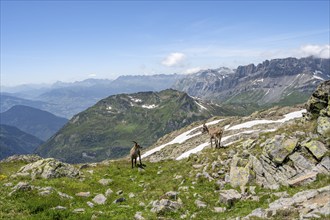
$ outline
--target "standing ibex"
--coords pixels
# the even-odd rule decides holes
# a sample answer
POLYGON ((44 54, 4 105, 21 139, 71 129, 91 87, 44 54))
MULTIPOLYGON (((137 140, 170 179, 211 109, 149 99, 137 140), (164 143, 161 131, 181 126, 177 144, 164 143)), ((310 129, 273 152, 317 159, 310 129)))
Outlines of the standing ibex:
POLYGON ((131 149, 130 152, 130 154, 132 166, 133 169, 133 160, 135 160, 135 166, 136 168, 137 161, 137 157, 139 157, 140 162, 140 166, 142 166, 142 164, 140 150, 142 148, 137 142, 133 141, 134 145, 131 149))
POLYGON ((211 128, 209 129, 205 124, 204 122, 203 126, 203 130, 202 134, 203 133, 207 132, 210 136, 211 146, 212 149, 212 139, 215 139, 215 146, 216 144, 215 148, 220 148, 220 142, 222 137, 223 131, 223 129, 221 128, 211 128))

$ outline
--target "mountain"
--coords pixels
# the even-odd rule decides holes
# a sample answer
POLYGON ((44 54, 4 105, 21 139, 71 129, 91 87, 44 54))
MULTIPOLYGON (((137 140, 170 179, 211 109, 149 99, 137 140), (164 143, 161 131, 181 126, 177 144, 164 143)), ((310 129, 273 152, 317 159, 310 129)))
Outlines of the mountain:
POLYGON ((158 91, 169 88, 178 79, 180 79, 181 75, 173 74, 170 75, 160 74, 158 75, 147 75, 125 76, 121 76, 114 80, 88 79, 80 82, 68 83, 62 83, 58 82, 53 85, 52 89, 38 96, 37 99, 46 102, 56 104, 63 114, 63 116, 70 118, 75 114, 84 110, 93 105, 99 100, 115 94, 140 92, 147 91, 158 91))
POLYGON ((40 139, 45 141, 58 131, 68 120, 64 118, 58 117, 48 112, 35 108, 27 106, 21 105, 16 105, 11 108, 5 112, 1 113, 0 114, 1 123, 7 125, 14 126, 27 133, 37 137, 40 139))
POLYGON ((209 134, 201 134, 203 121, 198 121, 164 136, 155 144, 155 148, 143 150, 142 166, 132 169, 131 164, 127 157, 114 160, 105 160, 97 163, 69 164, 53 158, 44 159, 34 155, 12 156, 0 162, 0 198, 6 198, 1 200, 0 215, 3 219, 75 219, 173 219, 210 219, 227 220, 242 219, 246 220, 261 219, 279 220, 300 219, 308 220, 317 219, 329 219, 330 215, 330 109, 330 80, 319 86, 305 106, 285 107, 278 106, 270 109, 259 111, 244 117, 214 117, 208 119, 208 127, 224 127, 221 149, 210 148, 209 134), (145 157, 152 149, 154 152, 145 157))
POLYGON ((0 95, 0 112, 4 112, 8 110, 12 107, 16 105, 24 105, 40 109, 43 109, 46 105, 47 107, 48 103, 40 101, 31 100, 17 97, 12 94, 8 93, 1 92, 0 95))
POLYGON ((36 152, 44 157, 54 157, 65 161, 74 163, 88 161, 98 161, 109 158, 117 158, 127 154, 132 145, 132 141, 138 141, 143 147, 147 147, 160 137, 172 131, 187 125, 198 120, 202 120, 218 114, 226 115, 231 113, 218 106, 205 103, 199 100, 193 98, 182 92, 171 90, 164 90, 159 92, 142 92, 131 94, 123 94, 111 96, 98 102, 97 104, 82 112, 76 115, 55 135, 44 144, 38 148, 36 152))
POLYGON ((171 88, 186 92, 190 95, 198 97, 203 99, 217 101, 218 103, 231 104, 254 103, 260 106, 283 105, 290 105, 300 103, 304 103, 316 88, 319 83, 330 78, 330 59, 325 59, 310 57, 298 59, 291 58, 267 60, 257 65, 252 64, 244 66, 240 66, 234 70, 226 68, 203 70, 194 74, 188 75, 174 84, 171 88))
POLYGON ((37 147, 43 143, 43 141, 34 136, 33 136, 22 131, 16 128, 16 127, 0 124, 0 159, 2 159, 15 154, 28 154, 33 152, 37 147))

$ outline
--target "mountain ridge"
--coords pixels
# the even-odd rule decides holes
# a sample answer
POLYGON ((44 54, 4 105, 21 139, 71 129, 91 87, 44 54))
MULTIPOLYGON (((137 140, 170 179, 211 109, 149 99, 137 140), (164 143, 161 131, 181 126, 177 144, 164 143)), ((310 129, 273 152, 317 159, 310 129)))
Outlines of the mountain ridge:
POLYGON ((4 124, 16 127, 24 132, 32 135, 37 137, 42 140, 45 141, 58 131, 68 120, 54 115, 46 111, 31 107, 22 105, 15 105, 8 110, 0 114, 1 123, 4 124))
POLYGON ((194 121, 205 119, 216 114, 230 114, 220 107, 215 105, 205 103, 200 100, 196 100, 184 93, 170 89, 157 92, 142 92, 130 94, 122 94, 114 95, 99 101, 97 104, 82 112, 76 115, 55 135, 36 151, 43 156, 50 156, 73 162, 92 161, 122 156, 128 153, 132 140, 137 141, 144 147, 151 145, 156 139, 163 135, 180 127, 187 125, 194 121), (76 152, 71 152, 74 148, 76 152))

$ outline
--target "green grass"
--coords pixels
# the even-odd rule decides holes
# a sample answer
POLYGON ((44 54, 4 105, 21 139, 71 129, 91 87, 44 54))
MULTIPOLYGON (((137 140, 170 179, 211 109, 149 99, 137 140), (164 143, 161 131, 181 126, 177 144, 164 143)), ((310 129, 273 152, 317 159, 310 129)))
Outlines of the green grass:
MULTIPOLYGON (((139 172, 137 168, 131 169, 129 160, 123 160, 113 161, 106 165, 99 165, 96 167, 89 167, 82 170, 85 176, 85 180, 80 180, 68 178, 60 178, 47 180, 39 178, 34 180, 24 177, 19 177, 15 179, 8 178, 10 174, 16 172, 23 163, 2 163, 1 168, 0 175, 7 175, 4 179, 0 180, 0 203, 0 219, 91 219, 92 215, 97 215, 101 219, 132 219, 136 212, 141 212, 146 219, 156 219, 162 216, 166 218, 179 219, 181 215, 187 214, 188 220, 192 214, 195 214, 197 219, 224 219, 247 215, 257 208, 267 208, 268 204, 276 199, 274 196, 269 196, 266 189, 258 187, 255 189, 261 201, 241 200, 231 206, 227 206, 219 203, 219 197, 218 186, 212 181, 203 178, 195 179, 197 171, 192 168, 192 165, 201 162, 202 158, 195 157, 191 157, 184 161, 166 161, 155 163, 146 163, 145 171, 139 172), (161 214, 152 213, 148 204, 155 200, 160 200, 169 191, 178 191, 179 197, 183 203, 183 207, 176 212, 168 212, 161 214), (5 187, 3 183, 12 182, 15 186, 19 181, 24 181, 28 182, 32 185, 42 187, 51 186, 57 191, 67 194, 74 197, 74 200, 62 198, 55 192, 47 196, 39 196, 37 188, 31 191, 21 192, 17 192, 10 196, 7 195, 12 191, 11 187, 5 187), (87 206, 87 201, 91 201, 94 196, 100 193, 104 194, 108 187, 114 191, 107 199, 106 204, 102 205, 95 205, 93 209, 87 206), (207 203, 207 208, 201 209, 197 208, 194 203, 197 198, 207 203), (103 178, 109 178, 114 181, 108 186, 101 185, 98 181, 103 178), (91 192, 92 196, 88 198, 74 196, 79 192, 87 192, 91 192), (223 213, 214 213, 213 209, 220 206, 228 209, 223 213), (127 200, 119 204, 114 204, 113 201, 122 196, 127 200), (77 208, 85 208, 85 213, 78 214, 71 212, 77 208), (63 206, 67 208, 66 210, 53 210, 52 208, 57 206, 63 206), (179 191, 180 185, 189 187, 189 191, 179 191), (116 191, 123 190, 123 195, 117 196, 116 191), (129 198, 129 193, 134 193, 135 197, 129 198), (174 178, 177 174, 183 177, 179 179, 174 178), (139 205, 141 201, 146 204, 144 207, 139 205), (88 170, 93 170, 93 174, 89 174, 88 170), (200 199, 195 195, 201 195, 200 199)), ((291 195, 302 190, 313 188, 318 188, 327 185, 329 181, 329 176, 325 176, 319 175, 317 181, 307 186, 295 187, 281 187, 278 191, 287 191, 291 195)), ((215 149, 208 149, 203 156, 213 160, 217 155, 215 149)), ((224 189, 231 189, 230 185, 226 184, 224 189)))

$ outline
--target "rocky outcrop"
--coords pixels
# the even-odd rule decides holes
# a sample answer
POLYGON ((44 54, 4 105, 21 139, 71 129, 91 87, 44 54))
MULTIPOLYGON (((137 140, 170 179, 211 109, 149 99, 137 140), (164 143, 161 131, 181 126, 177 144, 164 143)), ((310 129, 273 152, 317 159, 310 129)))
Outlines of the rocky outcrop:
POLYGON ((298 59, 291 58, 267 60, 257 65, 251 64, 237 67, 237 69, 224 73, 216 69, 202 70, 194 74, 189 74, 184 78, 177 81, 173 86, 173 88, 186 92, 190 95, 210 100, 232 103, 257 103, 262 105, 268 103, 276 103, 280 101, 286 101, 290 98, 293 103, 302 103, 308 99, 315 89, 318 83, 330 79, 330 60, 311 57, 298 59), (302 100, 297 100, 297 93, 302 100))
POLYGON ((317 132, 324 138, 327 143, 327 145, 330 145, 330 80, 328 80, 319 85, 308 101, 306 105, 306 107, 308 111, 307 118, 312 119, 317 119, 317 132))
POLYGON ((251 214, 243 218, 244 220, 253 219, 256 217, 261 218, 268 218, 277 216, 282 211, 286 211, 287 214, 295 212, 299 212, 300 219, 311 219, 320 218, 323 216, 330 216, 330 186, 321 188, 309 190, 297 193, 291 197, 287 198, 281 198, 269 204, 269 207, 266 209, 259 208, 254 210, 251 214))
POLYGON ((82 174, 79 171, 79 170, 72 165, 65 163, 59 161, 53 158, 48 158, 46 159, 42 159, 32 163, 26 165, 21 168, 17 173, 13 175, 13 177, 20 176, 29 176, 33 179, 38 178, 42 178, 46 179, 63 177, 67 177, 74 178, 81 177, 82 174))

